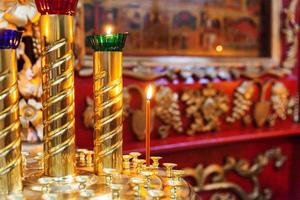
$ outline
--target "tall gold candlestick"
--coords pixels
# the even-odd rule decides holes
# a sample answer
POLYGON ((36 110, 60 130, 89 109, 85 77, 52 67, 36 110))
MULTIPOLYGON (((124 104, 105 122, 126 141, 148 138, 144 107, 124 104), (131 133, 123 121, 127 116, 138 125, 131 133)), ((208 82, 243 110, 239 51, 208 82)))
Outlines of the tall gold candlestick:
POLYGON ((21 145, 21 141, 19 129, 18 97, 17 76, 17 62, 16 49, 19 43, 21 36, 21 32, 10 30, 0 30, 0 199, 2 199, 1 195, 4 195, 21 192, 22 190, 22 182, 21 145))
POLYGON ((42 100, 43 104, 44 146, 44 159, 45 175, 49 176, 58 177, 66 176, 75 174, 75 120, 74 116, 75 112, 74 97, 74 55, 73 51, 74 41, 74 31, 73 27, 74 23, 73 16, 76 8, 77 0, 36 0, 36 4, 38 9, 42 14, 40 23, 41 27, 42 55, 42 77, 43 91, 42 100))
POLYGON ((122 169, 122 145, 123 141, 122 137, 123 119, 122 121, 123 101, 122 91, 123 87, 122 78, 122 50, 125 44, 127 34, 112 34, 108 33, 107 35, 99 35, 89 36, 87 40, 92 48, 95 50, 94 55, 94 90, 95 112, 94 143, 94 158, 95 173, 99 175, 104 174, 103 169, 108 168, 113 168, 120 172, 122 169))

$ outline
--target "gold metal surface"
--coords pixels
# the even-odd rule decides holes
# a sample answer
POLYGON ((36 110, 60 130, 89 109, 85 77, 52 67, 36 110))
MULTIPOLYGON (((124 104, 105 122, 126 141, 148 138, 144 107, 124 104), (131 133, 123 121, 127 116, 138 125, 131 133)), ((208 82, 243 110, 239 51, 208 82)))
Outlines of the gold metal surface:
POLYGON ((75 174, 75 126, 74 111, 75 107, 74 102, 74 64, 73 45, 74 41, 73 34, 73 26, 74 22, 72 16, 58 15, 42 15, 41 20, 42 56, 42 71, 43 93, 42 97, 43 107, 44 141, 45 171, 45 175, 57 177, 60 176, 66 176, 75 174))
POLYGON ((19 193, 22 189, 22 166, 21 159, 22 161, 20 141, 21 143, 19 128, 18 100, 17 77, 17 64, 16 51, 11 49, 7 49, 3 50, 0 50, 0 195, 4 195, 12 193, 19 193))
POLYGON ((94 91, 95 113, 94 142, 95 160, 94 158, 95 173, 99 175, 103 174, 103 168, 113 168, 120 172, 122 169, 122 127, 123 129, 122 122, 123 102, 122 91, 123 87, 122 78, 122 52, 104 52, 100 51, 94 53, 94 91))

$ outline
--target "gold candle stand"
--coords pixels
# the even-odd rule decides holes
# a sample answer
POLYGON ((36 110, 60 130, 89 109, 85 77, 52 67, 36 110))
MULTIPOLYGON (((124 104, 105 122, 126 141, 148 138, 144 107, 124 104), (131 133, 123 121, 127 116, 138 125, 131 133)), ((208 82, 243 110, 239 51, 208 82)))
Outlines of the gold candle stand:
POLYGON ((104 175, 103 169, 108 168, 116 169, 120 173, 122 169, 122 145, 123 141, 122 137, 123 119, 122 121, 123 107, 123 98, 122 91, 123 87, 122 76, 122 50, 125 44, 127 34, 110 34, 106 35, 99 35, 89 36, 87 40, 90 46, 95 50, 93 58, 94 58, 94 91, 95 111, 94 142, 94 150, 95 154, 94 165, 95 173, 98 175, 104 175))
POLYGON ((43 95, 42 94, 43 110, 44 140, 44 157, 45 175, 48 176, 61 177, 75 174, 75 118, 74 89, 74 59, 73 48, 74 38, 73 25, 74 23, 73 16, 67 15, 41 15, 41 20, 42 60, 42 73, 43 95))
POLYGON ((18 96, 17 75, 17 58, 15 49, 18 45, 22 34, 20 32, 11 30, 0 30, 0 199, 2 199, 1 195, 5 195, 14 193, 18 193, 22 191, 22 170, 21 141, 19 129, 20 125, 19 121, 18 104, 19 100, 18 96))
MULTIPOLYGON (((103 169, 104 173, 102 176, 91 175, 94 171, 93 167, 89 166, 90 157, 93 152, 86 149, 79 149, 77 152, 77 163, 78 176, 60 178, 54 177, 43 177, 34 182, 26 182, 23 195, 27 199, 103 199, 122 200, 149 199, 166 200, 183 199, 194 200, 199 199, 192 188, 183 178, 186 174, 181 170, 174 170, 173 167, 177 164, 169 163, 164 163, 162 168, 159 161, 160 157, 151 157, 152 165, 148 166, 144 165, 145 160, 139 158, 140 153, 133 152, 128 155, 124 155, 123 160, 123 164, 126 169, 122 173, 118 173, 116 169, 108 168, 103 169)), ((27 173, 31 174, 42 166, 38 167, 39 161, 35 155, 25 154, 27 170, 25 172, 25 178, 27 173)))

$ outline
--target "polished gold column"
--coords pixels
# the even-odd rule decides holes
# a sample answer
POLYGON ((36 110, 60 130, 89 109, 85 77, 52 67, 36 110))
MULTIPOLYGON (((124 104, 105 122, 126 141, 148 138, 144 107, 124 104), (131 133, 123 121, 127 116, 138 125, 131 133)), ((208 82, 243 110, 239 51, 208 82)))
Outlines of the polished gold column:
POLYGON ((122 117, 123 107, 122 90, 123 86, 122 81, 122 52, 100 51, 94 53, 94 89, 95 111, 94 141, 95 161, 95 172, 98 174, 102 174, 104 168, 114 168, 121 172, 122 166, 122 117))
MULTIPOLYGON (((18 102, 17 71, 17 64, 16 49, 4 49, 0 48, 0 199, 2 199, 1 195, 5 195, 14 193, 18 193, 22 191, 22 175, 21 152, 21 141, 19 129, 20 124, 19 123, 18 102)), ((1 42, 0 47, 4 44, 1 42)), ((19 33, 19 37, 21 37, 21 33, 19 33)))
POLYGON ((91 48, 95 50, 93 58, 94 60, 94 72, 93 76, 94 80, 94 94, 95 110, 94 141, 94 161, 95 173, 99 175, 104 174, 103 170, 106 168, 117 169, 115 170, 121 172, 122 168, 122 147, 123 141, 122 137, 123 121, 122 117, 123 111, 123 98, 122 91, 123 87, 122 74, 122 50, 125 44, 127 33, 116 34, 94 35, 87 37, 87 42, 91 48))
POLYGON ((73 16, 67 15, 42 15, 41 20, 42 60, 42 73, 43 95, 42 94, 43 110, 44 140, 44 159, 45 175, 49 176, 58 177, 66 176, 75 174, 75 123, 74 112, 75 108, 74 101, 74 56, 73 52, 74 38, 73 25, 74 23, 73 16))

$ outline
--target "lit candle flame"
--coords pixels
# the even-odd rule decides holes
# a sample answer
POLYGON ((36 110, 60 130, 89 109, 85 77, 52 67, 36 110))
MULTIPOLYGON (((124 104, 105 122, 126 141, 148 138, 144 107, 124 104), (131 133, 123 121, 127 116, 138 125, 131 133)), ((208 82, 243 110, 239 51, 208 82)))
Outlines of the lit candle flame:
POLYGON ((153 92, 153 89, 151 85, 149 87, 148 85, 147 92, 147 96, 146 94, 147 100, 150 100, 152 96, 153 92))
POLYGON ((113 29, 112 26, 108 25, 106 27, 106 34, 108 35, 112 34, 113 29))

